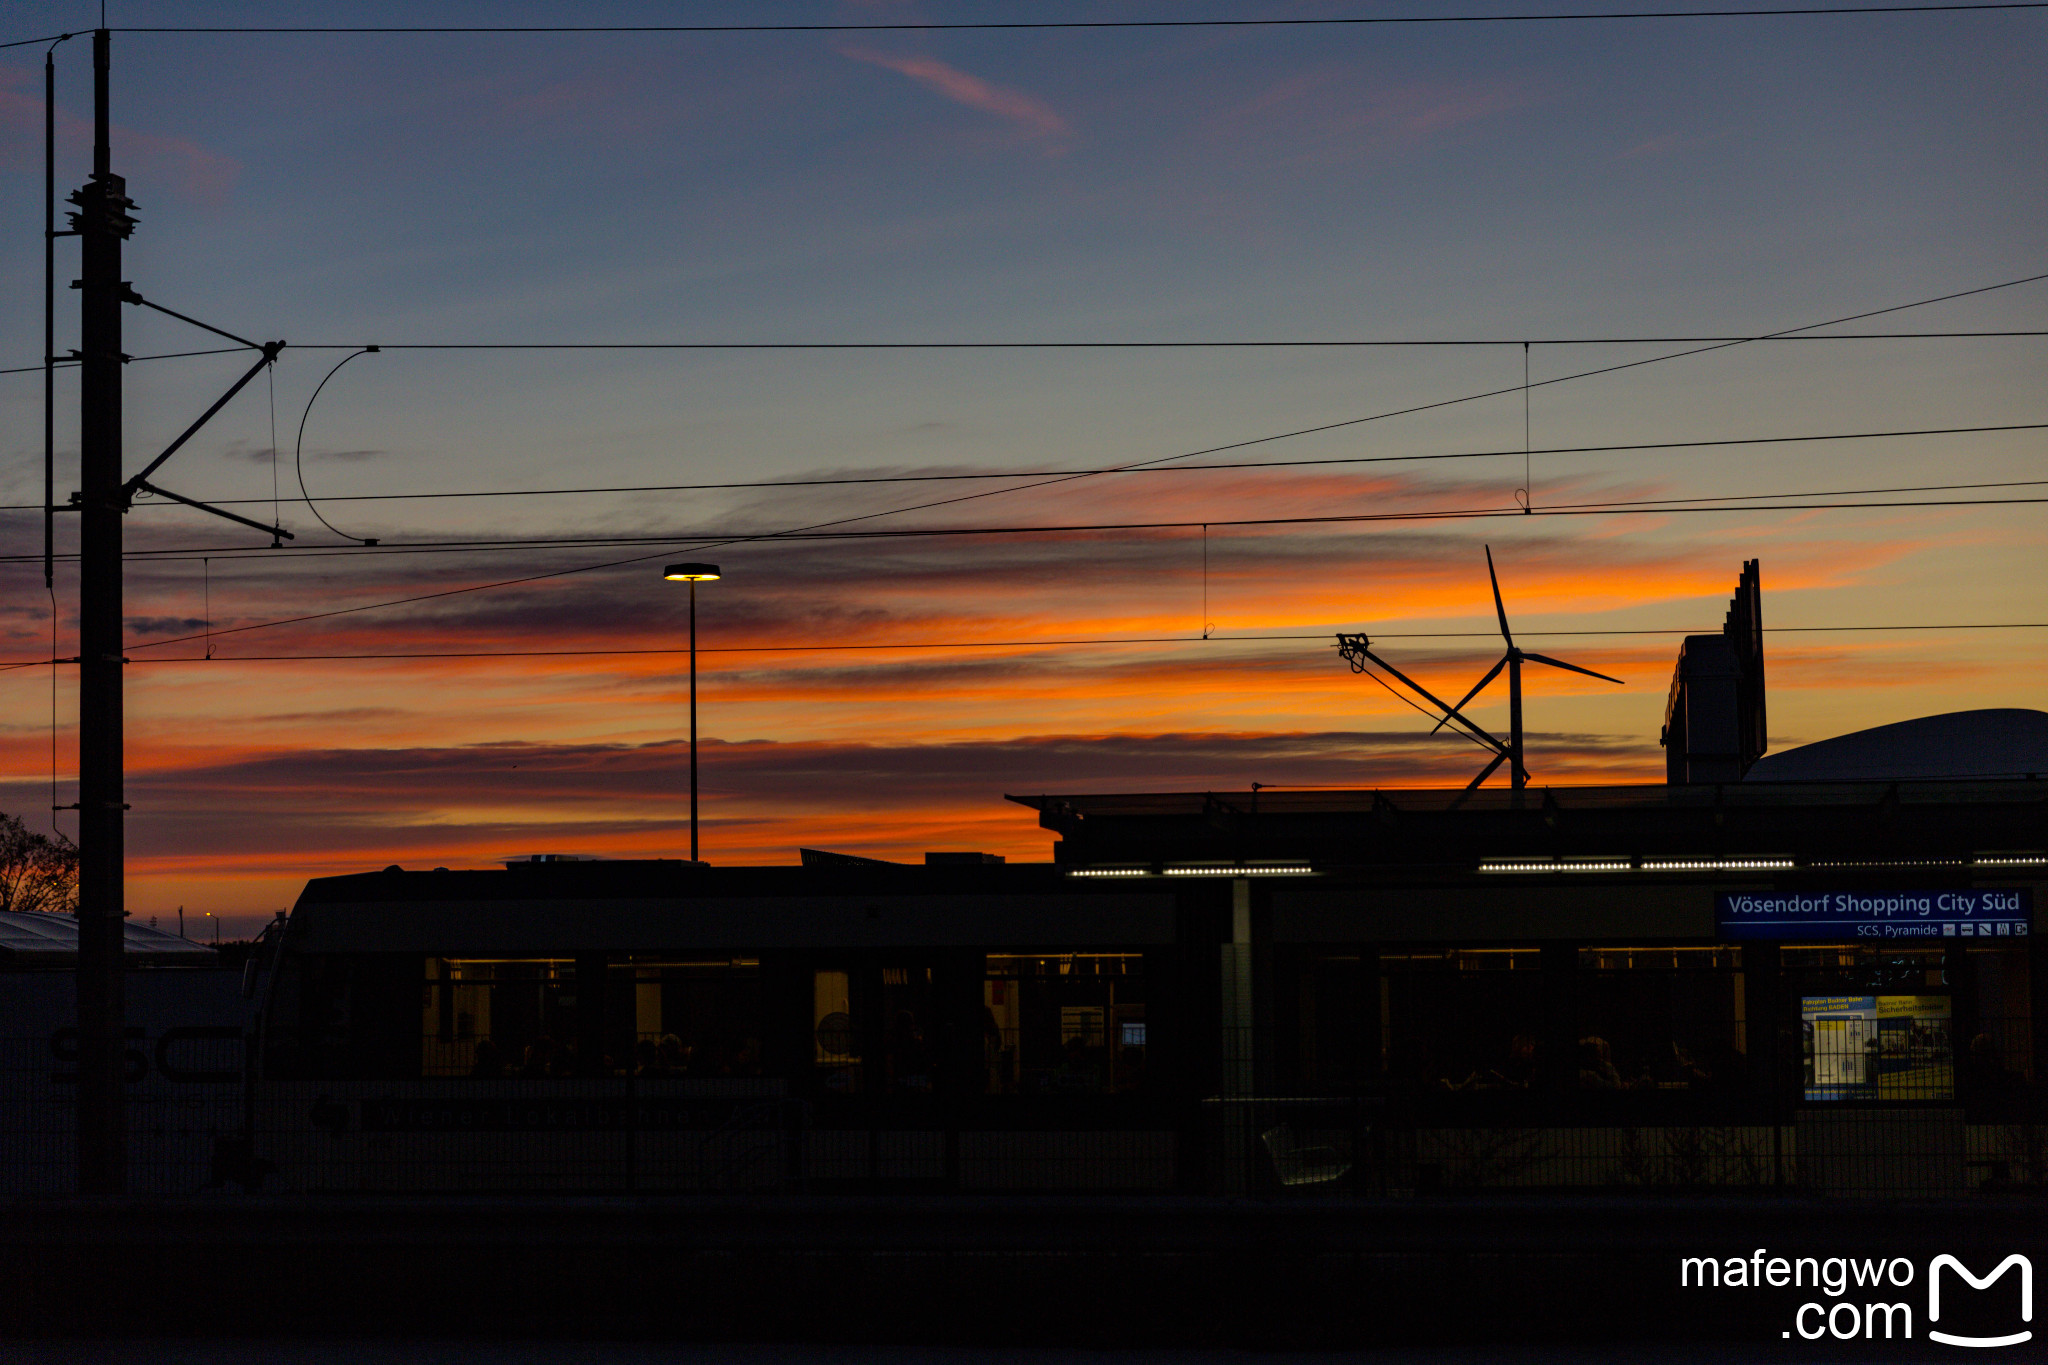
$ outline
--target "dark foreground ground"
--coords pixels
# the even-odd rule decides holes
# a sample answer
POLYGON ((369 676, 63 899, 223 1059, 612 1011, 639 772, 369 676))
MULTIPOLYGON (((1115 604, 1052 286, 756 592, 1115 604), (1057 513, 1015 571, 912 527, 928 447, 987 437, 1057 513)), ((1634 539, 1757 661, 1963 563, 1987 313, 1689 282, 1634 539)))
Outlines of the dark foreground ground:
MULTIPOLYGON (((288 1199, 13 1203, 0 1211, 0 1360, 382 1362, 807 1362, 1050 1363, 1269 1360, 1371 1349, 1370 1360, 1922 1359, 1958 1351, 1927 1342, 1927 1265, 1945 1251, 1984 1273, 2015 1251, 2048 1272, 2048 1208, 2034 1202, 1900 1203, 1680 1200, 1275 1202, 1180 1199, 843 1199, 798 1200, 561 1198, 321 1201, 288 1199), (1681 1258, 1758 1255, 1893 1263, 1891 1281, 1841 1289, 1680 1287, 1681 1258), (1807 1302, 1837 1325, 1867 1324, 1848 1342, 1793 1334, 1807 1302), (1865 1312, 1872 1301, 1905 1305, 1910 1317, 1865 1312), (1911 1331, 1888 1340, 1870 1322, 1886 1319, 1911 1331)), ((2017 1274, 1973 1292, 1950 1276, 1940 1328, 1989 1334, 2040 1325, 2020 1322, 2017 1274)), ((1972 1355, 2039 1359, 2046 1332, 2029 1346, 1972 1355)))
MULTIPOLYGON (((1088 1350, 1051 1348, 773 1345, 674 1346, 645 1344, 475 1341, 364 1342, 359 1340, 178 1343, 97 1340, 0 1345, 0 1365, 244 1365, 1727 1365, 1732 1361, 1795 1357, 1732 1355, 1728 1346, 1648 1342, 1577 1347, 1559 1345, 1373 1349, 1329 1352, 1263 1351, 1237 1348, 1088 1350)), ((1956 1349, 1926 1343, 1916 1350, 1875 1349, 1850 1356, 1824 1355, 1820 1358, 1913 1362, 1956 1357, 1956 1349)))

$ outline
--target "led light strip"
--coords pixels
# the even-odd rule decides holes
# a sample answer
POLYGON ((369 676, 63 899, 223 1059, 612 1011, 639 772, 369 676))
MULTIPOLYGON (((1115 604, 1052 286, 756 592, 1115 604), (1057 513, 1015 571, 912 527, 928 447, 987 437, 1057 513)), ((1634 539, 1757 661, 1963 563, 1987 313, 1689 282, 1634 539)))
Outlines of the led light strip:
POLYGON ((1547 860, 1527 859, 1490 859, 1481 861, 1477 871, 1486 874, 1519 873, 1604 873, 1633 871, 1660 872, 1685 871, 1780 871, 1793 869, 1796 865, 1792 858, 1755 857, 1716 859, 1645 859, 1639 866, 1629 858, 1594 858, 1547 860))
POLYGON ((1796 865, 1792 858, 1752 858, 1703 859, 1685 860, 1645 859, 1642 865, 1644 871, 1741 871, 1792 870, 1796 865))
POLYGON ((1609 859, 1547 860, 1486 860, 1480 864, 1478 870, 1482 873, 1588 872, 1624 872, 1633 870, 1633 864, 1629 859, 1613 858, 1609 859))
POLYGON ((1103 878, 1108 877, 1215 877, 1302 876, 1315 875, 1313 867, 1305 863, 1240 864, 1182 864, 1166 865, 1157 873, 1146 867, 1088 867, 1067 869, 1065 875, 1069 877, 1103 878))
POLYGON ((1960 868, 1969 865, 1966 860, 1959 858, 1942 859, 1882 859, 1817 861, 1810 863, 1809 867, 1817 869, 1895 868, 1960 868))
POLYGON ((2039 866, 2048 865, 2048 856, 2038 855, 1981 855, 1973 858, 1974 866, 2039 866))

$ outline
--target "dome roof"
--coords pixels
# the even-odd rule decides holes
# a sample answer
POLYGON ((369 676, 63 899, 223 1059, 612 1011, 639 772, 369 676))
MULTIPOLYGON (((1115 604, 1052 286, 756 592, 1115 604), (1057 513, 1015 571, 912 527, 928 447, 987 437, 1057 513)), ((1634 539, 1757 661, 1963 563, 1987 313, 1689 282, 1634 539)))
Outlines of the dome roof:
POLYGON ((1910 779, 2021 777, 2037 774, 2048 778, 2048 711, 2006 708, 1963 711, 1918 718, 1863 730, 1764 756, 1747 771, 1747 781, 1880 781, 1910 779))

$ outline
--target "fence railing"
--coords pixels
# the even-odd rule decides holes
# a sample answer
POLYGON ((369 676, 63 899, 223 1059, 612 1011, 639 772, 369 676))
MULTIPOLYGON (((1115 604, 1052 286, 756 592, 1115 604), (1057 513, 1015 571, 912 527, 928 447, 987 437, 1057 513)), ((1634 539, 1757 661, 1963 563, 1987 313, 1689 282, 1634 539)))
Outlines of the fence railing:
MULTIPOLYGON (((1362 1096, 1243 1096, 1137 1111, 1120 1121, 1074 1109, 1071 1124, 1027 1097, 966 1097, 961 1106, 897 1104, 883 1095, 857 1107, 812 1104, 775 1077, 438 1078, 386 1081, 259 1081, 245 1074, 242 1038, 214 1028, 131 1044, 128 1118, 129 1188, 138 1193, 598 1192, 816 1194, 844 1191, 1141 1193, 1182 1191, 1251 1198, 1420 1198, 1469 1194, 1796 1195, 1893 1198, 2048 1194, 2048 1113, 2032 1090, 2008 1090, 1988 1104, 1813 1101, 1788 1106, 1779 1121, 1695 1122, 1669 1107, 1638 1122, 1618 1121, 1614 1104, 1577 1118, 1491 1122, 1449 1107, 1362 1096)), ((0 1039, 0 1195, 66 1195, 75 1185, 75 1052, 63 1038, 0 1039)))
POLYGON ((1780 1123, 1508 1124, 1455 1126, 1414 1111, 1395 1113, 1378 1098, 1215 1098, 1204 1103, 1208 1193, 1278 1197, 1410 1197, 1488 1192, 1665 1195, 1719 1194, 1918 1198, 2048 1193, 2048 1116, 2036 1114, 2006 1122, 1971 1123, 1960 1105, 1801 1105, 1780 1123))

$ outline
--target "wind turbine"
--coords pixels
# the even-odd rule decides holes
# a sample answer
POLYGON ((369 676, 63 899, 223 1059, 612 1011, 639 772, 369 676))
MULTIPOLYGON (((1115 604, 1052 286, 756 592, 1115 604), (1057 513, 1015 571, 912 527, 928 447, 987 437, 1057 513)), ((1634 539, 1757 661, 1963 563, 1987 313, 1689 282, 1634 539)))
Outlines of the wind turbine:
POLYGON ((1445 708, 1445 714, 1434 729, 1438 729, 1454 718, 1463 721, 1462 709, 1506 669, 1509 677, 1510 737, 1507 745, 1495 757, 1473 785, 1480 783, 1505 759, 1510 763, 1512 788, 1519 790, 1526 786, 1527 774, 1523 761, 1524 751, 1522 687, 1522 665, 1525 660, 1543 664, 1622 685, 1622 680, 1544 655, 1521 650, 1513 641, 1490 551, 1487 545, 1486 555, 1491 586, 1501 633, 1506 644, 1506 653, 1455 706, 1445 708))

